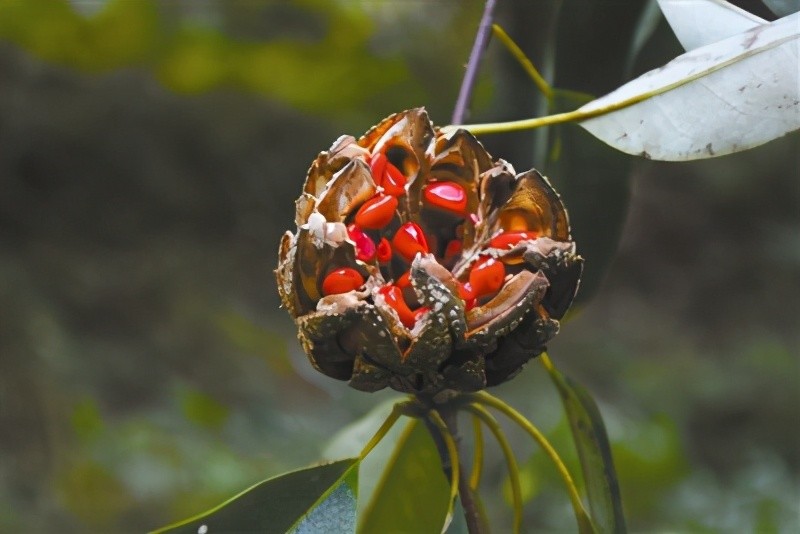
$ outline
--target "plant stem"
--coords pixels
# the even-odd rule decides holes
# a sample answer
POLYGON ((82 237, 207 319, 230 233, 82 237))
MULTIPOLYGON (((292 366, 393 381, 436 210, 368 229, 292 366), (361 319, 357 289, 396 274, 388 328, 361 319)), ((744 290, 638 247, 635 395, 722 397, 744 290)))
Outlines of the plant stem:
POLYGON ((468 61, 465 74, 463 78, 459 93, 450 124, 455 125, 463 123, 477 76, 478 70, 483 53, 487 45, 490 36, 494 9, 497 0, 486 0, 482 16, 471 52, 468 61))
POLYGON ((584 507, 575 484, 568 470, 559 455, 541 432, 520 413, 508 404, 484 391, 480 391, 471 395, 476 402, 496 409, 508 417, 524 430, 539 444, 543 451, 550 459, 558 471, 565 485, 574 510, 580 534, 596 533, 596 530, 589 515, 584 507))
POLYGON ((475 451, 474 454, 472 471, 469 480, 470 488, 476 492, 479 486, 482 472, 483 458, 483 443, 482 426, 480 418, 477 416, 473 416, 474 444, 475 451))
POLYGON ((404 409, 408 406, 408 402, 399 402, 393 406, 390 414, 378 430, 364 447, 359 456, 360 459, 364 459, 385 436, 403 413, 404 409))
POLYGON ((440 413, 435 409, 430 409, 425 417, 432 422, 443 441, 447 450, 447 455, 450 460, 449 464, 451 468, 450 485, 450 493, 448 511, 447 515, 448 521, 452 518, 454 504, 455 500, 459 493, 459 482, 463 476, 459 456, 459 452, 456 443, 440 413))
POLYGON ((512 449, 501 428, 494 417, 481 405, 474 403, 467 407, 467 410, 471 412, 484 422, 493 434, 499 445, 506 459, 512 492, 514 516, 513 531, 514 534, 519 534, 521 530, 522 516, 522 496, 518 465, 512 449))
MULTIPOLYGON (((469 534, 484 534, 484 530, 478 503, 475 498, 475 493, 470 486, 467 474, 464 469, 460 469, 458 482, 459 488, 459 496, 463 510, 469 534)), ((457 448, 461 451, 461 439, 458 432, 457 415, 457 410, 453 409, 443 411, 442 415, 450 435, 453 436, 457 448)))
POLYGON ((552 104, 553 96, 553 89, 536 68, 531 61, 500 25, 493 24, 492 29, 494 35, 507 49, 522 67, 540 91, 548 101, 548 106, 552 104))

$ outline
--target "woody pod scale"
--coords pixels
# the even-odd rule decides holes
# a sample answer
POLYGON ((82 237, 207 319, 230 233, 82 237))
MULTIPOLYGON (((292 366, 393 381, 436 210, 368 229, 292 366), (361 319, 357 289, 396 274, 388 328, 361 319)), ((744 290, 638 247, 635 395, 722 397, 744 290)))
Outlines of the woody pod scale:
POLYGON ((376 391, 388 386, 402 392, 431 396, 447 390, 462 392, 477 391, 510 379, 554 337, 578 287, 583 261, 576 252, 563 202, 544 176, 535 170, 519 174, 503 159, 493 160, 481 144, 464 129, 445 134, 433 126, 422 107, 389 116, 358 139, 344 135, 313 161, 296 206, 296 231, 283 234, 276 277, 282 303, 296 322, 301 343, 314 368, 359 390, 376 391))

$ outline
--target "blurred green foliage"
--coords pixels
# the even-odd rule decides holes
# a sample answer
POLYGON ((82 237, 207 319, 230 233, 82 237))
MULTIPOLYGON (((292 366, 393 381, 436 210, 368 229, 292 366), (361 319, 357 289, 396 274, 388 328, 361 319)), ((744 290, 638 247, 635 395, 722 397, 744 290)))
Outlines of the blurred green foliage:
MULTIPOLYGON (((367 42, 374 32, 372 21, 363 11, 329 2, 310 0, 293 3, 294 17, 309 19, 316 31, 284 36, 266 41, 231 39, 212 27, 168 23, 159 13, 159 5, 154 0, 106 1, 96 13, 86 16, 77 12, 66 0, 33 0, 29 2, 7 2, 0 4, 0 36, 18 43, 42 59, 97 72, 123 67, 137 66, 151 70, 160 81, 175 91, 192 94, 224 86, 236 87, 279 100, 317 114, 337 114, 330 100, 330 88, 335 87, 340 99, 356 106, 405 82, 410 77, 405 62, 397 58, 371 56, 367 42), (356 56, 362 58, 357 63, 351 59, 356 56)), ((407 82, 403 90, 421 97, 420 91, 407 82)), ((287 8, 279 3, 268 7, 285 12, 287 8)))
MULTIPOLYGON (((312 371, 297 345, 292 324, 278 305, 271 273, 279 236, 292 222, 294 202, 311 159, 342 133, 359 134, 388 113, 424 103, 438 124, 447 122, 483 2, 236 1, 224 2, 12 0, 0 3, 0 433, 0 531, 142 531, 209 508, 257 481, 316 461, 333 434, 393 394, 363 395, 312 371)), ((797 168, 800 141, 796 135, 736 156, 678 166, 623 158, 599 144, 589 146, 565 133, 558 168, 547 169, 567 198, 595 294, 554 340, 550 352, 555 363, 597 395, 609 429, 630 530, 797 531, 800 459, 797 317, 799 268, 797 168), (630 205, 616 250, 630 183, 630 205)), ((601 94, 618 85, 644 2, 547 2, 501 2, 499 21, 538 64, 552 56, 554 86, 601 94)), ((534 88, 504 51, 490 45, 472 112, 474 120, 523 118, 535 112, 534 88)), ((523 434, 508 431, 523 466, 526 525, 547 531, 571 522, 561 483, 523 434)), ((494 390, 544 429, 575 472, 579 472, 557 393, 534 362, 519 378, 494 390)), ((503 497, 504 462, 492 446, 480 492, 496 531, 507 529, 512 515, 503 497)), ((523 169, 536 164, 533 134, 485 138, 489 151, 523 169)), ((659 23, 633 67, 636 73, 662 64, 679 52, 666 26, 659 23)))
POLYGON ((441 530, 444 518, 447 514, 449 495, 449 483, 441 473, 440 462, 434 443, 424 424, 418 420, 413 420, 406 425, 396 442, 396 448, 385 465, 385 470, 381 475, 376 488, 359 522, 359 529, 364 532, 379 532, 385 529, 387 525, 407 525, 413 522, 421 532, 436 532, 441 530))

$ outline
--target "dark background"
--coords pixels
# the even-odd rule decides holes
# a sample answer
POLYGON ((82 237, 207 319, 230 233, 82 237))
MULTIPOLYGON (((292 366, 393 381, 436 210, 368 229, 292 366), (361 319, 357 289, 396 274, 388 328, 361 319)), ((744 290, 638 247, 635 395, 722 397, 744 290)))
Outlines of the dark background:
MULTIPOLYGON (((437 124, 447 124, 483 5, 477 1, 205 2, 10 0, 0 7, 0 531, 140 531, 203 510, 263 478, 317 461, 331 435, 394 393, 362 394, 312 371, 299 348, 291 321, 279 306, 272 275, 279 235, 293 223, 294 203, 311 160, 341 133, 359 134, 393 111, 425 104, 437 124)), ((587 260, 581 303, 550 349, 555 364, 593 391, 607 420, 631 530, 788 531, 797 529, 800 461, 798 340, 800 253, 797 133, 745 153, 694 163, 653 162, 622 155, 571 125, 553 132, 562 147, 558 161, 549 161, 531 132, 485 137, 492 155, 512 161, 517 169, 543 168, 566 198, 578 246, 587 260)), ((540 67, 552 66, 556 86, 598 95, 682 52, 663 19, 646 15, 646 2, 500 2, 497 19, 540 67), (649 37, 633 61, 628 58, 636 32, 649 37)), ((518 119, 539 113, 535 87, 496 42, 489 49, 474 100, 472 120, 518 119)), ((526 525, 552 531, 572 527, 566 496, 548 467, 525 439, 511 431, 526 491, 526 525)), ((517 379, 492 391, 530 416, 574 462, 558 397, 535 361, 517 379)), ((501 456, 492 448, 482 491, 499 532, 510 524, 501 456)), ((740 4, 767 18, 774 18, 757 2, 740 4)))

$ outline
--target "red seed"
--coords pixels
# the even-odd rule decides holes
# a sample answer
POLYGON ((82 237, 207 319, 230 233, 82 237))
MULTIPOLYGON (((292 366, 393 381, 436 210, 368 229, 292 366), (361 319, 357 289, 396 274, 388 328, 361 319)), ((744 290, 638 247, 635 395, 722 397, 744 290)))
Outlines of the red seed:
POLYGON ((489 246, 493 248, 498 248, 505 249, 513 246, 523 240, 529 240, 536 239, 539 234, 534 231, 526 231, 522 232, 504 232, 496 236, 490 240, 489 246))
POLYGON ((410 277, 410 271, 406 271, 395 281, 395 285, 403 289, 411 286, 410 277))
POLYGON ((467 207, 467 195, 463 187, 453 182, 435 182, 427 185, 424 191, 424 198, 432 206, 461 215, 465 215, 467 207))
POLYGON ((403 298, 402 289, 394 285, 386 285, 379 290, 388 305, 392 307, 397 313, 402 323, 408 328, 412 328, 416 320, 415 312, 410 309, 403 298))
POLYGON ((406 177, 402 173, 396 166, 389 162, 384 153, 378 152, 371 156, 369 163, 373 178, 376 184, 382 187, 387 194, 393 196, 401 196, 405 194, 406 177))
POLYGON ((466 282, 467 283, 459 283, 457 287, 458 289, 458 294, 461 299, 466 301, 472 299, 476 297, 475 293, 470 283, 466 282))
POLYGON ((459 240, 451 240, 447 245, 444 254, 444 260, 447 261, 452 259, 456 256, 462 252, 463 246, 462 242, 459 240))
POLYGON ((503 263, 491 257, 486 257, 477 261, 470 272, 469 279, 469 283, 476 297, 486 296, 495 293, 503 286, 505 275, 505 268, 503 263))
POLYGON ((477 299, 470 283, 466 282, 467 283, 459 283, 457 287, 458 289, 458 296, 464 301, 465 309, 468 311, 476 306, 477 302, 477 299))
POLYGON ((385 263, 391 261, 392 251, 391 246, 388 240, 384 237, 382 237, 379 242, 377 248, 377 258, 380 263, 385 263))
POLYGON ((358 271, 352 268, 343 267, 332 271, 325 277, 322 286, 323 295, 328 295, 345 293, 358 288, 364 284, 364 278, 358 271))
POLYGON ((355 216, 354 220, 357 225, 363 228, 370 229, 380 229, 387 225, 394 217, 398 202, 395 197, 386 195, 376 195, 368 200, 360 207, 355 216))
POLYGON ((395 196, 401 196, 406 193, 405 186, 407 181, 406 178, 398 168, 391 163, 387 161, 382 183, 380 184, 384 189, 387 194, 395 196))
POLYGON ((418 252, 425 253, 429 252, 428 245, 424 234, 419 226, 413 222, 407 222, 399 228, 392 241, 392 248, 406 261, 411 262, 418 252))
POLYGON ((367 262, 372 261, 376 254, 376 247, 372 239, 363 232, 358 226, 352 224, 347 227, 348 236, 355 244, 357 259, 367 262))
POLYGON ((373 179, 376 184, 380 185, 381 180, 382 181, 385 170, 386 165, 388 161, 384 153, 379 152, 372 155, 369 161, 369 165, 372 173, 373 179))

